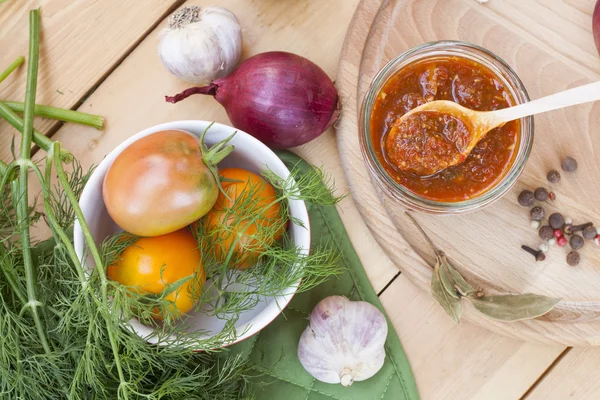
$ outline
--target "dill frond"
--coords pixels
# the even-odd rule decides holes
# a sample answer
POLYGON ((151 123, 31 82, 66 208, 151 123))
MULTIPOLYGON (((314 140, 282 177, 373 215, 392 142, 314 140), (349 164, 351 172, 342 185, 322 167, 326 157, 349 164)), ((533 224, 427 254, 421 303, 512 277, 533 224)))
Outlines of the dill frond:
MULTIPOLYGON (((61 186, 57 183, 51 188, 49 202, 54 215, 58 216, 57 221, 60 227, 67 229, 73 225, 75 218, 75 212, 70 202, 61 186)), ((87 182, 95 169, 95 165, 85 171, 77 159, 74 159, 69 165, 69 170, 66 174, 69 187, 78 200, 87 182)), ((46 185, 50 186, 49 181, 46 185)))
MULTIPOLYGON (((315 168, 306 173, 294 168, 290 178, 283 180, 268 170, 263 176, 275 187, 280 215, 266 219, 264 209, 271 206, 257 200, 259 186, 247 186, 248 193, 223 212, 225 221, 209 231, 202 222, 196 224, 194 233, 201 251, 207 281, 202 289, 190 287, 190 292, 198 301, 193 312, 213 315, 224 320, 221 332, 210 332, 194 325, 191 316, 175 318, 164 312, 165 320, 155 321, 156 312, 174 306, 166 298, 169 293, 182 288, 186 278, 167 286, 162 293, 153 295, 106 279, 105 268, 115 263, 126 247, 134 246, 138 238, 125 232, 104 240, 99 249, 100 268, 86 270, 74 253, 70 229, 77 214, 76 202, 91 173, 75 161, 67 172, 52 166, 59 158, 50 151, 45 176, 38 176, 44 188, 45 219, 51 226, 54 238, 34 244, 31 250, 37 280, 39 308, 46 330, 50 352, 45 351, 31 316, 22 310, 27 300, 26 282, 21 245, 15 238, 22 227, 13 209, 23 199, 11 194, 21 192, 6 182, 0 207, 0 397, 8 399, 46 399, 50 398, 95 399, 221 399, 230 400, 248 398, 249 383, 262 373, 249 360, 247 355, 231 355, 222 347, 245 333, 235 329, 241 314, 267 299, 291 292, 290 288, 300 283, 298 291, 308 290, 341 271, 339 267, 339 251, 332 245, 308 249, 296 247, 290 228, 306 230, 301 221, 290 215, 290 203, 298 200, 313 204, 334 205, 341 199, 332 195, 333 184, 321 170, 315 168), (141 338, 134 330, 134 321, 153 327, 151 336, 141 338), (247 259, 248 254, 256 255, 255 265, 245 270, 229 268, 247 259), (231 245, 224 258, 215 251, 216 245, 231 245), (62 179, 53 184, 54 170, 62 179), (203 353, 194 353, 191 349, 203 349, 203 353)), ((36 218, 32 206, 30 221, 36 218)), ((94 250, 89 242, 87 252, 94 250)))

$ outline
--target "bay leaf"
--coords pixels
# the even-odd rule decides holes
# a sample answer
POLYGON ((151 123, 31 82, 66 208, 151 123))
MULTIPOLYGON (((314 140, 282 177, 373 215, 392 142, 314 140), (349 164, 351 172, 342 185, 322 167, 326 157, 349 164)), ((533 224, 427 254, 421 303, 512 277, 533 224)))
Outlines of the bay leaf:
POLYGON ((447 268, 454 282, 454 285, 463 296, 471 296, 475 294, 475 290, 462 276, 446 259, 447 268))
POLYGON ((530 293, 525 294, 511 295, 499 295, 485 296, 481 298, 469 297, 468 299, 479 312, 490 318, 497 320, 511 322, 532 319, 544 315, 555 307, 562 299, 549 297, 530 293))
POLYGON ((440 271, 439 264, 435 265, 432 277, 430 289, 433 297, 442 307, 455 323, 459 323, 460 318, 462 314, 462 307, 461 300, 450 295, 443 286, 440 277, 440 271))
POLYGON ((440 257, 438 254, 436 266, 438 267, 440 280, 443 287, 450 296, 459 299, 460 297, 457 293, 454 281, 450 274, 449 270, 449 266, 445 256, 441 255, 440 257))

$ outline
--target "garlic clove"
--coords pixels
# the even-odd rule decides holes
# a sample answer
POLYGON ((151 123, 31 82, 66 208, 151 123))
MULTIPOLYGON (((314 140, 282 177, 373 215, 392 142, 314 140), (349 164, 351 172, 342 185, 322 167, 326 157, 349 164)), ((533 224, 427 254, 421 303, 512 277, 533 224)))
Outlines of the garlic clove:
POLYGON ((383 314, 374 306, 369 303, 361 301, 351 301, 341 296, 330 296, 322 301, 315 307, 310 316, 309 325, 303 333, 299 342, 298 355, 303 366, 314 378, 327 383, 340 383, 345 386, 350 386, 353 382, 368 379, 380 370, 385 360, 385 353, 384 346, 387 335, 387 322, 383 314))

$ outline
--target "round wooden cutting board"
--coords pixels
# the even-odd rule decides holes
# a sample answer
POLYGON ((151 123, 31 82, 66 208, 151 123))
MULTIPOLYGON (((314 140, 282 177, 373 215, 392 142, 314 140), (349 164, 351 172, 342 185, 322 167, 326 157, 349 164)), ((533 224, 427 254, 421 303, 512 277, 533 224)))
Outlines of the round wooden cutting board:
MULTIPOLYGON (((377 188, 371 179, 359 148, 357 118, 363 98, 374 76, 389 60, 413 46, 426 42, 445 39, 463 40, 487 48, 510 64, 523 81, 532 99, 600 79, 600 58, 594 46, 591 25, 593 2, 589 0, 553 1, 491 0, 483 5, 474 0, 363 0, 358 7, 347 35, 336 80, 344 110, 336 128, 339 152, 351 192, 366 222, 379 243, 404 274, 423 290, 429 290, 434 258, 432 251, 407 217, 403 208, 377 188)), ((481 211, 462 216, 436 216, 414 213, 415 217, 468 281, 488 293, 535 293, 564 299, 555 309, 540 319, 510 323, 494 321, 484 317, 463 300, 463 318, 494 331, 522 339, 567 345, 600 345, 600 248, 588 240, 581 251, 582 261, 578 267, 569 267, 565 261, 569 248, 551 247, 545 262, 535 262, 533 257, 519 248, 524 243, 536 248, 542 241, 529 223, 529 210, 518 205, 517 196, 522 189, 543 186, 554 191, 557 197, 554 202, 542 204, 548 214, 558 210, 578 223, 592 221, 600 226, 600 172, 597 161, 600 151, 600 103, 572 107, 536 116, 534 147, 525 169, 517 184, 501 200, 481 211), (573 174, 562 172, 561 182, 550 185, 544 176, 552 168, 560 169, 560 160, 567 155, 575 156, 580 168, 573 174)))

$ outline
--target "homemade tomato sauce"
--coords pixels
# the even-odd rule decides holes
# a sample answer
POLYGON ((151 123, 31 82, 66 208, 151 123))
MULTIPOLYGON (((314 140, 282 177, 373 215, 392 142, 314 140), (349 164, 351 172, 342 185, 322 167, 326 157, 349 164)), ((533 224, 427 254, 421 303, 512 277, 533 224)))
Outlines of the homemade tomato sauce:
POLYGON ((440 119, 440 114, 421 112, 406 121, 410 126, 406 129, 394 128, 396 121, 405 113, 426 102, 436 100, 450 100, 477 111, 488 111, 505 108, 517 104, 510 92, 502 82, 489 68, 466 58, 448 56, 427 59, 408 66, 399 71, 387 81, 376 98, 371 116, 371 138, 377 158, 390 176, 398 183, 421 197, 435 201, 454 202, 467 200, 480 195, 494 186, 510 168, 515 157, 520 138, 520 121, 512 121, 489 132, 471 152, 464 162, 435 173, 427 168, 427 163, 411 170, 412 161, 435 153, 437 161, 430 165, 442 163, 451 164, 451 157, 458 157, 461 144, 468 135, 468 129, 458 120, 447 115, 440 119), (459 135, 451 138, 446 135, 459 135))
POLYGON ((418 175, 431 175, 440 170, 464 161, 466 157, 461 152, 469 144, 470 131, 463 121, 450 115, 428 111, 410 115, 401 122, 397 120, 392 126, 385 139, 384 147, 387 157, 396 168, 402 171, 412 172, 418 175))

